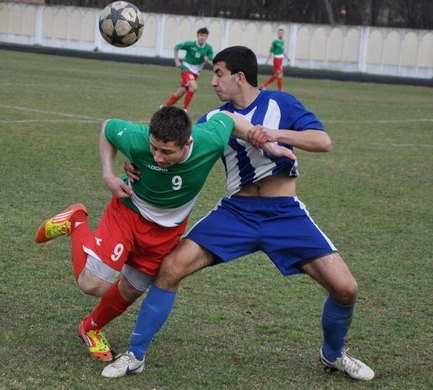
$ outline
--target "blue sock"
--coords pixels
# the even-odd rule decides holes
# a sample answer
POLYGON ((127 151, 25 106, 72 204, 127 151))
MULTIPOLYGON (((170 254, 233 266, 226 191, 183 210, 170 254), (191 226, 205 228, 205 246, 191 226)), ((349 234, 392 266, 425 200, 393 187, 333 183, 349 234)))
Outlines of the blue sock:
POLYGON ((129 352, 133 352, 135 357, 140 360, 143 360, 146 351, 153 338, 167 320, 170 314, 176 298, 176 292, 162 289, 152 284, 146 297, 143 301, 136 321, 135 327, 130 340, 129 352))
POLYGON ((322 320, 323 336, 324 338, 322 351, 326 359, 332 362, 341 357, 345 341, 353 316, 355 304, 342 305, 337 302, 329 295, 323 307, 322 320))

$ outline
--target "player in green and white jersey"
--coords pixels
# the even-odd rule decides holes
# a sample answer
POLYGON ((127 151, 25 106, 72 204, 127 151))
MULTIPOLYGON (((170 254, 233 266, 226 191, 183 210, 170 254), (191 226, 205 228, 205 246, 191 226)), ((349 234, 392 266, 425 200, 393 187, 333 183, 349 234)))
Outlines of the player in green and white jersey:
POLYGON ((204 27, 197 31, 197 41, 188 41, 177 44, 174 49, 175 66, 181 69, 181 84, 171 96, 163 104, 163 106, 170 106, 174 104, 185 95, 182 107, 186 111, 198 87, 197 81, 201 71, 207 62, 212 68, 213 64, 212 61, 214 56, 212 46, 206 42, 209 34, 208 28, 204 27), (186 54, 182 62, 179 58, 179 53, 180 49, 186 51, 186 54))
POLYGON ((290 65, 290 58, 286 55, 284 47, 284 29, 280 28, 277 32, 277 39, 273 40, 266 62, 267 64, 273 55, 273 74, 261 85, 261 89, 265 89, 272 83, 277 79, 277 86, 279 91, 281 91, 283 86, 283 76, 284 72, 283 63, 284 57, 290 65))
MULTIPOLYGON (((104 181, 114 195, 108 204, 96 230, 92 232, 89 227, 86 208, 81 204, 75 204, 41 224, 36 234, 36 243, 42 243, 63 235, 72 235, 72 259, 76 281, 81 290, 87 294, 102 297, 91 314, 82 320, 78 328, 78 334, 86 343, 93 358, 106 361, 112 360, 112 352, 101 330, 109 322, 124 312, 152 283, 163 259, 179 242, 186 228, 189 214, 214 164, 223 154, 232 133, 245 141, 252 125, 241 116, 227 112, 214 114, 207 122, 192 126, 190 119, 185 111, 176 107, 164 107, 153 115, 149 126, 112 118, 103 124, 100 139, 100 153, 104 181), (139 180, 131 184, 126 175, 118 177, 115 172, 118 151, 127 157, 139 169, 139 180)), ((276 144, 267 144, 264 149, 268 153, 281 156, 292 156, 291 151, 276 144)))

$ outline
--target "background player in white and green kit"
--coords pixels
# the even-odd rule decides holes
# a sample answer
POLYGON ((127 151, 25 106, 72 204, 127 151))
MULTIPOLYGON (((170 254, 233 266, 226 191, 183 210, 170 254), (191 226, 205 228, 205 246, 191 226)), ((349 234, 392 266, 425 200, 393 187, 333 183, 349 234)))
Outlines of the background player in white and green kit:
MULTIPOLYGON (((214 164, 223 154, 232 133, 245 141, 252 125, 242 117, 228 112, 218 113, 205 123, 193 126, 186 112, 178 107, 164 107, 153 115, 149 126, 112 118, 103 124, 100 139, 100 152, 104 181, 114 195, 108 204, 96 230, 92 232, 88 226, 87 211, 82 204, 73 205, 43 223, 37 231, 36 242, 41 243, 62 235, 70 234, 72 239, 72 260, 77 284, 84 293, 102 297, 92 312, 79 323, 78 334, 86 343, 93 358, 108 361, 112 360, 112 352, 101 330, 109 322, 121 314, 149 287, 160 267, 161 261, 179 242, 186 228, 189 214, 214 164), (128 158, 140 171, 139 180, 131 184, 126 175, 118 177, 115 172, 117 151, 128 158)), ((264 149, 271 154, 294 157, 289 149, 273 144, 267 144, 264 149)))
POLYGON ((273 40, 269 52, 269 54, 265 62, 268 63, 272 55, 273 57, 273 72, 271 76, 261 85, 261 89, 265 89, 272 83, 277 79, 277 86, 279 91, 281 91, 283 86, 283 76, 284 72, 283 63, 285 57, 290 65, 290 58, 286 55, 284 47, 285 44, 284 39, 284 29, 280 28, 277 32, 277 39, 273 40))
POLYGON ((163 106, 170 106, 174 104, 185 95, 182 107, 186 111, 198 87, 197 81, 201 71, 207 62, 211 67, 213 65, 212 61, 214 56, 212 46, 206 42, 209 34, 208 28, 204 27, 197 30, 197 40, 178 43, 174 49, 174 58, 176 67, 180 68, 181 72, 181 84, 176 90, 163 104, 163 106), (185 58, 181 61, 179 58, 179 50, 186 50, 185 58))

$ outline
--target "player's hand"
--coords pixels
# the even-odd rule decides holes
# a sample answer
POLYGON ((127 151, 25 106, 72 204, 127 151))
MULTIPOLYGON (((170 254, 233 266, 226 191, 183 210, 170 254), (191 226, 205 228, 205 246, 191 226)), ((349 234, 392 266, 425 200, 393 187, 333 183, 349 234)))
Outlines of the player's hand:
POLYGON ((255 125, 255 126, 248 130, 248 140, 251 144, 257 148, 262 148, 265 143, 268 142, 275 142, 276 140, 274 133, 276 131, 267 128, 261 125, 255 125))
POLYGON ((297 158, 293 151, 289 149, 286 147, 278 145, 278 143, 274 142, 268 142, 263 145, 262 150, 263 150, 267 153, 275 157, 286 157, 292 160, 296 160, 297 158))
POLYGON ((139 173, 140 175, 140 172, 132 162, 128 160, 126 160, 124 164, 124 170, 128 177, 131 183, 133 183, 140 180, 139 173))
POLYGON ((133 192, 132 190, 123 180, 116 176, 110 176, 104 178, 105 183, 112 193, 112 194, 118 198, 129 198, 132 196, 133 192))
POLYGON ((182 64, 180 60, 179 59, 175 59, 175 66, 178 68, 180 68, 182 64))

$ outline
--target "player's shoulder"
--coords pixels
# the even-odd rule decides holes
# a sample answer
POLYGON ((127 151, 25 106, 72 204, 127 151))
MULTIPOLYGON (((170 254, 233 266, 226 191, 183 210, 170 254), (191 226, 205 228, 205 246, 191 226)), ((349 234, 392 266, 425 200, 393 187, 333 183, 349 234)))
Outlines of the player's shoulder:
POLYGON ((143 124, 138 123, 123 119, 119 118, 111 118, 104 121, 104 127, 107 131, 118 132, 121 136, 123 132, 127 131, 130 132, 148 132, 148 126, 143 124))
POLYGON ((183 41, 178 43, 174 46, 177 48, 183 48, 191 46, 195 44, 195 41, 183 41))
POLYGON ((278 102, 289 102, 298 101, 298 99, 293 95, 289 93, 284 91, 272 90, 263 90, 262 89, 261 94, 262 99, 269 100, 274 100, 278 102))
POLYGON ((203 123, 207 121, 213 116, 221 111, 228 111, 233 112, 233 109, 230 109, 229 104, 227 103, 214 109, 206 113, 199 118, 196 123, 198 124, 203 123))

